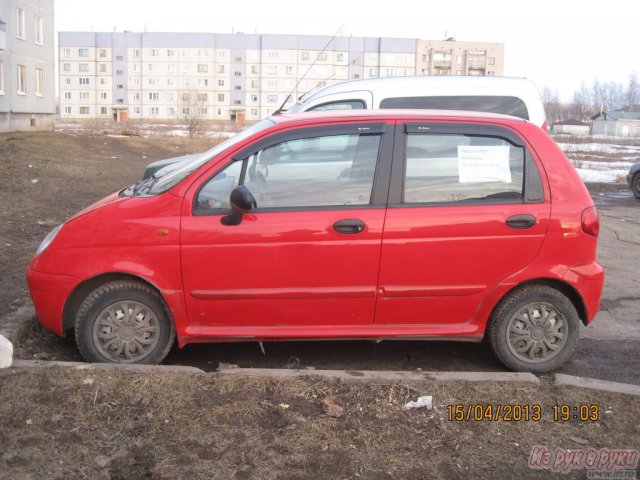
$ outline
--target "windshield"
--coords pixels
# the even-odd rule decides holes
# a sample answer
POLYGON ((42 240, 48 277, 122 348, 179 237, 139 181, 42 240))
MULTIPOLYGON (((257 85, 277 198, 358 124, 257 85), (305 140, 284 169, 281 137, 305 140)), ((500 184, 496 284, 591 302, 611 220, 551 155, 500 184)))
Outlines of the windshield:
POLYGON ((146 193, 149 195, 155 195, 165 192, 180 182, 218 154, 258 132, 266 129, 276 124, 271 120, 265 119, 252 126, 221 143, 194 159, 186 162, 170 172, 155 179, 146 193))

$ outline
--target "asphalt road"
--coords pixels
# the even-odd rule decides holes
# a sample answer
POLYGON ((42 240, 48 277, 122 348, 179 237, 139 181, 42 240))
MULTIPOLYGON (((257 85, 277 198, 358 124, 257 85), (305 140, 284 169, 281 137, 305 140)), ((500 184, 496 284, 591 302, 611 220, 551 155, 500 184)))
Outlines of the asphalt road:
MULTIPOLYGON (((581 331, 581 337, 574 355, 557 373, 561 373, 628 383, 640 384, 640 283, 638 279, 640 260, 640 203, 629 191, 592 191, 601 219, 601 229, 598 256, 606 271, 606 279, 600 311, 593 323, 581 331)), ((214 370, 220 362, 234 364, 244 367, 267 368, 292 367, 326 369, 366 370, 503 371, 504 367, 496 360, 486 345, 455 342, 387 341, 379 343, 364 341, 341 341, 337 342, 269 342, 264 344, 264 354, 257 343, 234 343, 199 345, 190 345, 181 350, 174 349, 164 363, 196 366, 208 370, 214 370)))

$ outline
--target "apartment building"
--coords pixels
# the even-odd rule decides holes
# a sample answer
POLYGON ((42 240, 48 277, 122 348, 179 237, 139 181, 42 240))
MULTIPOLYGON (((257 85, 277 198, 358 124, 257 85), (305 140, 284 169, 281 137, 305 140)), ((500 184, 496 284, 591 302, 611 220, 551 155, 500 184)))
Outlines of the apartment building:
POLYGON ((0 132, 52 129, 55 110, 55 81, 53 0, 0 0, 0 132))
POLYGON ((477 75, 498 76, 503 75, 504 67, 504 44, 494 43, 459 42, 452 39, 443 41, 423 40, 417 40, 416 57, 416 75, 477 75))
MULTIPOLYGON (((179 120, 195 114, 209 120, 253 121, 270 115, 284 103, 291 104, 300 96, 314 89, 350 79, 427 74, 436 73, 423 71, 419 49, 427 48, 423 40, 391 38, 335 37, 295 35, 188 33, 134 33, 59 32, 60 113, 62 118, 82 119, 145 120, 179 120)), ((491 51, 485 58, 493 58, 493 44, 465 43, 472 52, 491 51)), ((485 70, 501 76, 503 60, 500 56, 497 66, 485 70)))

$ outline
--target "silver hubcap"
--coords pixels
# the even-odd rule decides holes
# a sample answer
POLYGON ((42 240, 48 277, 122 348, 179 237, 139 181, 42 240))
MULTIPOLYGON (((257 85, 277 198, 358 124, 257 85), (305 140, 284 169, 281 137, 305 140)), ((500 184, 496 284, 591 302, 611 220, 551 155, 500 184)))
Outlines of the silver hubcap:
POLYGON ((99 315, 94 325, 92 335, 94 344, 101 354, 113 362, 122 363, 132 363, 141 361, 151 353, 158 344, 160 335, 160 327, 157 317, 146 305, 133 301, 126 301, 112 304, 106 307, 99 315))
POLYGON ((511 318, 507 327, 507 345, 512 354, 522 361, 529 363, 540 363, 545 362, 558 355, 566 343, 568 335, 568 323, 565 318, 553 305, 546 303, 531 303, 520 308, 511 318))

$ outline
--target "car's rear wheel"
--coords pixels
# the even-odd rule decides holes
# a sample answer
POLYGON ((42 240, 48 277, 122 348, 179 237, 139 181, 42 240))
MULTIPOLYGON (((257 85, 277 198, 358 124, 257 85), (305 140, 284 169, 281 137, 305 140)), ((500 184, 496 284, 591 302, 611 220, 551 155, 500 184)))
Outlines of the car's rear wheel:
POLYGON ((75 323, 75 336, 77 345, 82 356, 89 362, 155 364, 161 362, 169 352, 175 337, 175 328, 163 300, 156 291, 144 283, 133 280, 117 280, 105 284, 97 288, 85 298, 77 313, 75 323))
POLYGON ((632 181, 631 188, 633 193, 636 198, 640 199, 640 173, 636 173, 633 178, 632 181))
POLYGON ((573 304, 567 297, 557 290, 548 286, 538 285, 524 287, 513 292, 504 299, 492 314, 487 332, 488 340, 495 354, 505 366, 513 370, 539 373, 557 369, 570 357, 576 345, 580 328, 580 320, 573 304))

